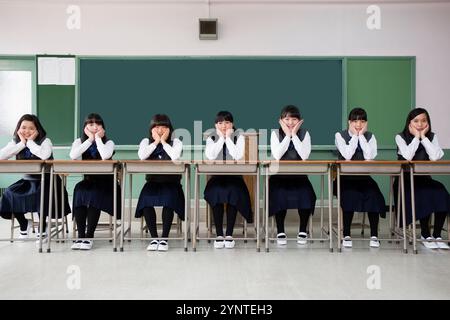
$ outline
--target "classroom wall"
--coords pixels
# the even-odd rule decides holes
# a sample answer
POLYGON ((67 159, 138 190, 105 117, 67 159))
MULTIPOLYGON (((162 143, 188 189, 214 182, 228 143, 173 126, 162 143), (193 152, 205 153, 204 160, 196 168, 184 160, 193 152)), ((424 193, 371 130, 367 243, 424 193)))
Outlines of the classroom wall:
POLYGON ((183 0, 175 1, 137 0, 131 1, 119 0, 61 1, 51 0, 0 0, 0 54, 45 54, 108 55, 296 55, 304 56, 375 55, 393 55, 416 56, 416 105, 427 107, 431 113, 434 131, 438 131, 443 148, 450 148, 450 128, 447 124, 450 96, 450 42, 447 37, 450 27, 450 3, 439 1, 395 1, 391 3, 384 1, 377 2, 381 10, 381 30, 369 30, 366 26, 367 15, 366 10, 371 1, 287 1, 211 1, 210 16, 219 18, 219 41, 199 41, 197 31, 197 18, 209 16, 207 1, 183 0), (70 30, 65 26, 69 15, 66 10, 70 4, 79 4, 81 11, 81 30, 70 30))

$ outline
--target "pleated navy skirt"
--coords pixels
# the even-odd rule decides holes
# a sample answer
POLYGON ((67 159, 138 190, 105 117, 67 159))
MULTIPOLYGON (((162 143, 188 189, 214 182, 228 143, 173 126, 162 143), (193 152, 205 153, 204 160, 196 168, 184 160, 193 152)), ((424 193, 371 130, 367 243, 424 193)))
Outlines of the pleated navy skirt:
POLYGON ((253 223, 253 218, 251 208, 251 204, 249 192, 242 176, 212 176, 207 183, 204 193, 204 198, 212 208, 218 204, 223 204, 227 203, 233 206, 235 206, 248 223, 253 223))
MULTIPOLYGON (((374 212, 379 213, 381 217, 385 218, 386 214, 386 205, 384 197, 375 181, 369 176, 341 176, 341 206, 343 211, 362 212, 374 212)), ((335 179, 334 186, 334 194, 337 195, 337 182, 335 179)))
POLYGON ((185 199, 181 184, 174 182, 170 182, 162 183, 149 181, 144 186, 140 194, 136 210, 135 217, 140 218, 143 214, 143 209, 147 207, 167 207, 173 209, 177 213, 181 220, 184 220, 185 214, 185 199))
MULTIPOLYGON (((90 175, 76 185, 74 189, 73 204, 74 209, 82 206, 95 208, 108 213, 108 214, 113 215, 113 175, 90 175)), ((117 186, 117 219, 120 219, 121 215, 121 207, 120 186, 117 186)))
MULTIPOLYGON (((450 213, 450 196, 444 185, 440 182, 433 179, 429 176, 414 176, 415 197, 416 219, 423 219, 435 212, 445 212, 450 213)), ((410 177, 409 172, 405 172, 404 180, 405 188, 405 192, 406 222, 408 226, 412 221, 411 192, 410 177)), ((396 208, 398 205, 398 178, 396 178, 394 182, 394 191, 396 208)))
MULTIPOLYGON (((36 180, 21 179, 10 186, 5 190, 0 202, 0 216, 6 219, 11 219, 12 213, 21 213, 36 212, 40 213, 40 204, 41 182, 40 177, 36 175, 36 180)), ((58 208, 55 207, 55 202, 53 202, 52 212, 52 218, 61 217, 61 187, 62 182, 59 176, 57 176, 57 181, 55 186, 57 189, 58 208)), ((45 174, 44 187, 44 216, 48 216, 49 204, 50 174, 45 174)), ((67 191, 64 187, 64 215, 68 215, 71 211, 68 199, 67 191)), ((53 196, 53 201, 56 199, 53 196)))
POLYGON ((309 210, 313 213, 314 211, 316 199, 316 195, 312 186, 307 176, 303 175, 276 175, 269 178, 269 214, 270 216, 284 210, 290 209, 309 210))

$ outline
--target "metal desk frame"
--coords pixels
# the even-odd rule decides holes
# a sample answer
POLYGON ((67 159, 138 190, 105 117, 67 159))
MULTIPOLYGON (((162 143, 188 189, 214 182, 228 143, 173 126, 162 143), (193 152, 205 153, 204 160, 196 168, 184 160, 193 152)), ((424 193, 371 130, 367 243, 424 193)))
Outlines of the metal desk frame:
MULTIPOLYGON (((418 253, 417 246, 417 241, 424 242, 420 239, 417 239, 416 230, 416 217, 414 176, 427 175, 450 175, 450 160, 441 160, 439 161, 410 161, 410 170, 411 192, 412 223, 412 231, 413 251, 416 255, 418 253)), ((447 215, 447 231, 449 234, 450 228, 450 219, 447 215)), ((450 243, 450 239, 446 240, 440 240, 441 242, 445 242, 450 243)))
POLYGON ((247 175, 256 176, 255 187, 255 198, 254 202, 255 206, 255 213, 256 235, 254 238, 245 237, 233 238, 235 240, 256 240, 256 249, 258 253, 260 250, 260 224, 259 185, 260 181, 259 170, 259 165, 257 161, 222 161, 218 160, 214 161, 205 160, 203 161, 193 161, 194 169, 194 220, 194 227, 192 241, 193 251, 196 251, 197 240, 215 240, 215 238, 209 237, 199 237, 199 175, 247 175))
MULTIPOLYGON (((168 161, 146 160, 121 160, 123 170, 122 189, 122 203, 123 221, 121 225, 120 251, 123 251, 123 246, 124 240, 133 240, 131 239, 144 240, 153 239, 155 238, 131 237, 131 232, 132 214, 131 210, 132 206, 132 178, 133 174, 143 174, 184 175, 185 181, 185 221, 184 236, 181 238, 169 238, 172 240, 184 240, 184 250, 188 252, 188 237, 190 229, 190 169, 189 162, 181 161, 168 161), (125 230, 125 192, 126 176, 129 175, 129 213, 128 226, 125 230), (125 236, 129 233, 130 237, 125 236)), ((165 238, 157 238, 160 239, 169 240, 165 238)))
MULTIPOLYGON (((44 209, 44 199, 45 167, 45 160, 0 160, 0 174, 6 173, 11 174, 35 174, 41 176, 40 205, 40 210, 39 233, 42 234, 43 225, 44 209)), ((0 239, 0 241, 9 241, 11 242, 20 240, 21 241, 37 241, 33 238, 23 239, 13 238, 13 232, 11 232, 10 238, 6 238, 0 239)), ((42 252, 42 237, 40 237, 39 246, 39 252, 42 252)), ((11 219, 14 219, 14 213, 12 213, 11 219)), ((10 227, 13 228, 13 222, 10 227)))
MULTIPOLYGON (((367 160, 357 161, 359 160, 341 160, 336 161, 337 173, 337 186, 338 208, 338 226, 337 230, 338 252, 342 251, 341 245, 342 235, 342 216, 343 214, 341 206, 341 190, 340 180, 342 175, 355 176, 380 175, 386 175, 390 176, 389 209, 390 218, 392 222, 392 207, 393 181, 393 177, 398 176, 400 180, 398 197, 401 198, 398 203, 402 210, 397 209, 397 215, 401 210, 403 225, 403 232, 402 236, 403 242, 403 252, 407 254, 407 246, 406 229, 403 223, 406 221, 405 202, 403 167, 409 163, 406 161, 389 161, 367 160)), ((361 240, 370 241, 370 238, 352 238, 352 240, 361 240)), ((392 241, 392 239, 378 239, 382 241, 392 241)), ((391 232, 393 230, 391 225, 391 232)), ((399 234, 396 231, 395 234, 399 234)))
MULTIPOLYGON (((269 252, 269 240, 276 240, 276 238, 269 237, 269 177, 275 175, 321 175, 321 219, 320 226, 321 234, 322 236, 324 231, 323 222, 324 198, 324 177, 327 176, 328 190, 328 200, 329 222, 328 237, 322 238, 308 238, 307 241, 312 241, 316 240, 323 241, 329 241, 329 251, 333 253, 332 236, 332 198, 331 168, 335 161, 333 160, 322 160, 278 161, 266 161, 262 162, 265 169, 264 171, 265 175, 264 210, 265 218, 265 246, 266 252, 269 252)), ((297 238, 291 238, 287 237, 286 240, 297 240, 297 238)), ((310 222, 310 232, 311 230, 311 220, 310 222)))
MULTIPOLYGON (((113 175, 113 193, 114 191, 113 200, 113 238, 84 238, 83 240, 113 240, 113 251, 117 251, 117 181, 119 161, 115 160, 53 160, 45 162, 51 166, 50 194, 49 211, 52 211, 53 182, 54 182, 53 176, 56 174, 63 174, 65 175, 74 174, 113 175)), ((47 252, 51 252, 51 237, 48 237, 47 252)), ((62 193, 64 189, 64 183, 62 183, 62 193)), ((67 239, 70 240, 78 240, 77 238, 67 239)), ((51 228, 51 219, 49 222, 51 228)), ((64 195, 62 195, 62 199, 64 199, 64 195)))

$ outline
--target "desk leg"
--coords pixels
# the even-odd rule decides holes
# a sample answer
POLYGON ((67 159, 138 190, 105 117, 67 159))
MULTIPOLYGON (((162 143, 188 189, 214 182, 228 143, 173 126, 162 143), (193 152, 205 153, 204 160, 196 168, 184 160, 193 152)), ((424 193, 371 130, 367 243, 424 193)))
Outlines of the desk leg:
MULTIPOLYGON (((50 171, 50 176, 49 197, 49 201, 47 217, 48 222, 47 231, 47 253, 50 253, 51 251, 52 228, 52 217, 51 219, 53 208, 53 192, 55 187, 53 181, 54 183, 54 177, 53 166, 50 171)), ((41 228, 40 238, 40 242, 42 241, 43 235, 42 229, 41 228)), ((41 183, 41 189, 44 188, 44 183, 41 183)), ((57 218, 56 220, 56 230, 58 227, 57 218)), ((55 210, 55 214, 56 212, 58 210, 55 210)))
POLYGON ((342 252, 341 243, 341 220, 342 216, 341 207, 341 194, 340 175, 340 167, 338 164, 337 169, 337 203, 337 220, 338 218, 337 225, 337 236, 338 248, 338 252, 342 252))
POLYGON ((259 201, 260 187, 260 170, 258 166, 257 168, 256 181, 256 193, 255 197, 256 223, 256 236, 257 244, 256 248, 257 252, 260 252, 260 205, 259 201))
POLYGON ((196 249, 197 235, 198 232, 197 227, 198 229, 199 211, 199 179, 198 170, 197 166, 195 166, 194 171, 194 219, 194 223, 192 239, 192 244, 193 250, 195 253, 196 249))
POLYGON ((418 253, 416 241, 417 241, 416 236, 416 213, 415 202, 414 183, 414 179, 413 166, 411 166, 410 169, 410 174, 411 194, 411 199, 412 219, 412 223, 413 243, 413 251, 416 255, 418 253))
MULTIPOLYGON (((116 252, 117 250, 117 166, 114 166, 113 183, 113 234, 113 251, 116 252)), ((123 224, 123 217, 121 217, 122 222, 123 224)))
POLYGON ((63 176, 59 178, 61 178, 61 191, 60 189, 61 195, 61 209, 62 227, 62 238, 63 238, 62 242, 65 243, 66 233, 67 230, 66 227, 67 218, 65 214, 65 195, 64 191, 65 183, 65 177, 63 176))
MULTIPOLYGON (((39 226, 39 236, 40 234, 39 241, 39 252, 42 253, 42 237, 44 225, 44 198, 44 194, 45 174, 45 169, 43 165, 41 172, 41 183, 40 204, 40 212, 39 217, 40 215, 39 226)), ((50 179, 52 179, 53 169, 54 168, 51 168, 50 179)), ((50 193, 51 195, 51 191, 50 189, 50 193)), ((14 217, 11 218, 14 219, 14 217)))
POLYGON ((329 247, 330 252, 333 252, 332 231, 332 208, 333 210, 332 203, 332 195, 333 197, 332 188, 332 181, 331 170, 331 166, 329 166, 328 171, 328 199, 329 219, 329 239, 330 249, 329 247))
MULTIPOLYGON (((323 223, 324 205, 324 175, 321 175, 321 201, 320 226, 320 237, 323 238, 323 223)), ((312 218, 311 221, 312 223, 312 218)), ((323 242, 322 240, 321 242, 323 242)))
MULTIPOLYGON (((391 239, 394 234, 393 229, 393 212, 392 208, 393 192, 393 187, 394 177, 392 176, 390 176, 389 193, 389 228, 391 235, 391 239)), ((390 244, 393 241, 389 241, 390 244)))
MULTIPOLYGON (((126 201, 125 197, 126 177, 126 166, 124 165, 122 170, 122 177, 121 196, 121 208, 122 216, 121 227, 120 246, 120 251, 123 252, 124 250, 124 241, 125 233, 124 235, 125 223, 125 201, 126 201)), ((131 195, 130 193, 130 197, 131 199, 131 195)))
MULTIPOLYGON (((132 232, 132 195, 133 179, 133 175, 131 174, 129 174, 129 198, 128 202, 129 214, 129 223, 128 230, 129 238, 128 242, 131 242, 132 232)), ((142 233, 142 226, 141 228, 141 235, 142 233)))
POLYGON ((405 197, 404 178, 404 173, 403 169, 401 169, 400 180, 400 185, 401 191, 400 189, 401 197, 401 201, 402 211, 401 209, 402 215, 403 237, 403 249, 404 253, 407 253, 407 245, 406 226, 406 206, 405 197))
POLYGON ((189 186, 190 188, 189 174, 189 170, 190 170, 188 165, 185 165, 185 174, 184 172, 185 178, 185 213, 184 240, 184 251, 187 252, 188 250, 188 227, 190 222, 189 218, 190 214, 190 193, 189 186))
POLYGON ((264 212, 265 216, 265 246, 266 252, 269 252, 269 168, 270 167, 266 166, 265 171, 265 208, 264 212))

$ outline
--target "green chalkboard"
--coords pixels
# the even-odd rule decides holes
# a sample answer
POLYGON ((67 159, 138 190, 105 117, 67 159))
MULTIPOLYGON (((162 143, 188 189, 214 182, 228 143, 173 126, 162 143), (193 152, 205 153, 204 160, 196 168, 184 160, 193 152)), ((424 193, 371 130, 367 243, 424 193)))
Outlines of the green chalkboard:
POLYGON ((353 108, 358 106, 363 108, 368 112, 369 130, 375 134, 379 146, 394 147, 395 143, 394 137, 396 133, 400 132, 403 128, 407 114, 414 107, 415 101, 415 58, 393 58, 348 58, 347 63, 347 113, 353 108))
POLYGON ((167 113, 176 128, 185 128, 193 133, 193 120, 202 121, 202 131, 213 127, 215 115, 219 110, 228 110, 233 113, 236 127, 244 129, 270 129, 279 127, 277 121, 281 108, 288 104, 298 105, 305 120, 304 127, 310 131, 313 145, 334 145, 334 133, 341 128, 343 99, 342 58, 292 58, 284 57, 274 58, 248 57, 218 58, 151 58, 133 59, 80 57, 79 62, 79 125, 88 113, 97 112, 104 118, 108 136, 118 144, 127 145, 136 145, 148 132, 148 126, 151 116, 156 113, 167 113))
POLYGON ((75 89, 75 85, 38 85, 38 115, 41 122, 47 132, 47 136, 51 139, 54 145, 67 145, 72 143, 74 139, 74 125, 75 89))

